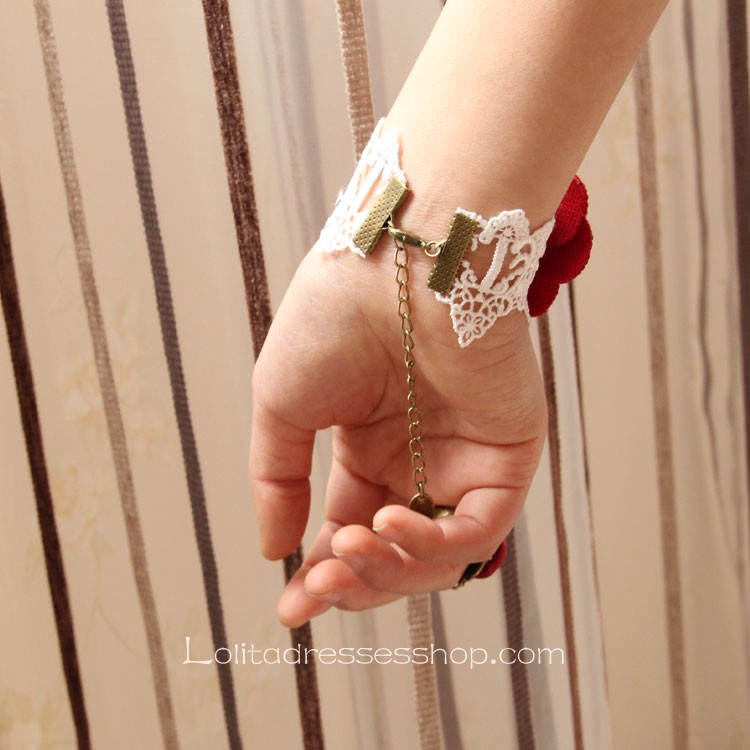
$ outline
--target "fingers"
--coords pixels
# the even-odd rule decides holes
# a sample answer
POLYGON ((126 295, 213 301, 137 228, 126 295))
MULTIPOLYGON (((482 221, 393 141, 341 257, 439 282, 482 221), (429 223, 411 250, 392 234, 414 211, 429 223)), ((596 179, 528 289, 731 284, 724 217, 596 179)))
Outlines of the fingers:
MULTIPOLYGON (((377 511, 373 523, 376 531, 360 523, 341 524, 329 521, 324 525, 303 565, 287 587, 280 600, 278 612, 281 623, 294 628, 334 606, 346 610, 357 610, 379 606, 409 594, 447 589, 456 584, 468 564, 490 559, 513 526, 525 495, 517 490, 485 488, 471 491, 462 498, 456 515, 434 521, 418 514, 401 505, 389 505, 377 511)), ((340 473, 335 475, 334 487, 350 490, 361 480, 340 473)), ((364 506, 358 513, 365 519, 373 512, 364 506)), ((350 497, 350 506, 357 501, 347 490, 342 497, 350 497)), ((330 503, 335 507, 335 488, 330 503)), ((375 493, 371 486, 372 502, 376 502, 375 493)))
POLYGON ((381 594, 367 589, 350 568, 335 559, 331 546, 331 540, 335 532, 344 526, 359 524, 369 527, 374 513, 383 506, 388 489, 368 481, 349 470, 334 455, 326 493, 326 515, 328 520, 321 528, 300 569, 288 584, 279 602, 278 615, 281 622, 289 627, 295 627, 325 611, 335 604, 348 609, 360 609, 386 603, 395 599, 398 595, 381 594))
POLYGON ((255 398, 254 402, 252 435, 250 455, 250 479, 259 527, 261 552, 268 560, 280 559, 291 553, 301 541, 308 520, 310 501, 310 486, 309 481, 315 432, 297 427, 282 420, 255 398))
POLYGON ((349 568, 365 586, 379 592, 387 592, 403 595, 426 591, 440 590, 451 586, 456 583, 466 565, 462 562, 455 564, 439 564, 425 563, 410 556, 396 546, 391 544, 370 529, 359 526, 348 526, 337 531, 332 540, 332 549, 337 558, 349 568))
POLYGON ((287 586, 279 601, 278 614, 280 621, 288 627, 295 627, 320 614, 344 598, 351 609, 359 609, 399 598, 394 595, 373 597, 373 592, 366 590, 351 569, 336 560, 331 549, 331 538, 337 530, 348 524, 365 524, 368 528, 375 512, 382 507, 387 490, 358 476, 348 469, 334 456, 326 492, 326 516, 329 520, 323 525, 305 559, 303 565, 287 586))
MULTIPOLYGON (((332 551, 356 576, 361 583, 374 591, 396 593, 400 595, 451 588, 469 564, 490 559, 510 531, 518 516, 526 493, 515 489, 483 488, 468 492, 461 500, 454 516, 431 520, 400 505, 387 505, 374 515, 373 530, 360 526, 349 526, 339 529, 331 539, 332 551)), ((333 583, 329 578, 328 594, 332 593, 333 583)), ((336 604, 348 603, 344 596, 336 604)))
POLYGON ((277 612, 280 622, 287 627, 297 627, 334 606, 346 609, 356 610, 379 606, 399 598, 398 594, 373 591, 360 581, 351 569, 333 557, 330 541, 341 527, 334 522, 326 522, 321 528, 302 565, 290 581, 279 599, 277 612))
POLYGON ((335 524, 328 523, 323 526, 305 562, 290 582, 280 598, 277 612, 280 622, 288 627, 296 627, 334 606, 344 610, 360 610, 380 606, 395 600, 406 594, 448 588, 455 584, 463 570, 463 566, 440 566, 428 565, 409 558, 365 527, 354 525, 340 528, 335 524), (348 549, 355 549, 354 553, 348 554, 348 549))
POLYGON ((517 518, 525 498, 526 490, 511 488, 482 488, 468 491, 459 502, 454 515, 434 520, 425 517, 399 505, 388 505, 377 512, 373 519, 373 528, 383 540, 397 545, 411 556, 424 563, 443 565, 467 564, 489 559, 509 533, 517 518))
POLYGON ((287 585, 278 603, 277 612, 279 620, 288 627, 297 627, 312 618, 324 612, 332 606, 332 602, 328 601, 323 597, 313 598, 305 591, 305 579, 307 575, 314 566, 332 556, 331 549, 331 540, 339 525, 332 523, 325 523, 321 528, 315 540, 305 556, 303 563, 287 585))
POLYGON ((319 534, 303 566, 288 585, 279 601, 278 614, 280 621, 289 627, 296 627, 333 607, 345 610, 357 610, 379 606, 411 593, 449 589, 457 583, 468 564, 491 558, 516 521, 527 491, 524 473, 507 471, 513 457, 484 445, 474 452, 472 477, 497 481, 510 472, 519 482, 519 486, 470 488, 453 480, 448 466, 437 461, 433 478, 448 502, 458 500, 456 514, 450 517, 432 520, 408 510, 403 500, 386 487, 362 478, 334 457, 326 495, 326 523, 319 534))
POLYGON ((319 563, 311 570, 300 575, 299 579, 290 583, 280 599, 278 607, 278 616, 281 623, 288 627, 297 627, 334 606, 340 609, 355 611, 381 606, 401 598, 399 593, 373 591, 359 580, 352 570, 343 563, 335 559, 328 559, 319 563))

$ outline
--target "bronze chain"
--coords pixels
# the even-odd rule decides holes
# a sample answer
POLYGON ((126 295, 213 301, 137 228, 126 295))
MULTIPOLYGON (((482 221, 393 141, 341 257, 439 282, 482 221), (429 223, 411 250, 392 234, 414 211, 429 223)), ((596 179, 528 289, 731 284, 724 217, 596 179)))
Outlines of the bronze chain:
MULTIPOLYGON (((435 504, 430 495, 425 492, 425 486, 427 482, 421 415, 417 404, 413 330, 409 266, 409 250, 407 245, 412 245, 421 249, 430 257, 436 257, 446 246, 447 240, 426 242, 416 235, 396 228, 390 219, 387 224, 388 231, 394 241, 394 264, 396 268, 395 275, 398 287, 398 312, 401 322, 402 345, 406 370, 409 446, 413 479, 416 490, 409 503, 409 508, 430 518, 435 518, 453 515, 454 508, 435 504)), ((454 588, 459 588, 484 570, 489 561, 468 564, 454 588)))
POLYGON ((390 232, 394 239, 394 264, 396 268, 395 276, 398 286, 398 314, 401 320, 402 344, 406 369, 406 381, 408 389, 407 399, 408 407, 407 411, 409 440, 408 445, 410 454, 413 480, 417 491, 410 501, 409 507, 414 510, 431 518, 435 515, 435 508, 432 498, 424 491, 427 481, 421 420, 421 414, 417 405, 414 350, 413 328, 408 264, 409 254, 405 238, 397 234, 398 229, 390 232))

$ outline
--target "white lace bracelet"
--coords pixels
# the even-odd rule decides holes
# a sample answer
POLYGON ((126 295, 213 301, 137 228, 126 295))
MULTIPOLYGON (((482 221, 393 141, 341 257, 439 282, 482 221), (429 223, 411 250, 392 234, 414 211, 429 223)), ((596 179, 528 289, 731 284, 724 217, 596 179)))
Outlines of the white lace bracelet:
MULTIPOLYGON (((504 211, 489 219, 459 207, 455 212, 447 237, 440 242, 424 242, 411 233, 399 232, 403 242, 423 246, 436 261, 428 284, 439 301, 449 305, 452 324, 462 348, 485 334, 498 318, 518 309, 529 318, 528 292, 555 224, 554 217, 532 233, 525 212, 520 209, 504 211), (469 262, 471 253, 486 245, 494 245, 493 262, 480 280, 469 262)), ((365 258, 372 251, 383 232, 389 230, 395 239, 391 217, 408 193, 407 181, 399 160, 399 140, 395 129, 386 130, 381 118, 363 152, 348 186, 340 192, 333 212, 327 221, 315 246, 316 252, 333 253, 349 250, 365 258), (376 199, 368 206, 364 205, 372 196, 376 199)))

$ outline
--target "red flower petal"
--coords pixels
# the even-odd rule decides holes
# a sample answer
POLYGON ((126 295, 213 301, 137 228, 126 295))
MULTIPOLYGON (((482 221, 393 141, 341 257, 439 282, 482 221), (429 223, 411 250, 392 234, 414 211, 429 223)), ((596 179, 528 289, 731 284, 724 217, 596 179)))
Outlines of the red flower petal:
POLYGON ((536 276, 530 286, 527 297, 530 317, 536 317, 542 315, 551 305, 554 301, 559 291, 559 285, 555 284, 550 284, 536 276))
POLYGON ((573 239, 564 245, 548 247, 541 259, 536 277, 549 284, 563 284, 569 282, 581 273, 589 259, 593 241, 593 235, 588 221, 584 219, 578 231, 573 239))
POLYGON ((565 244, 573 239, 587 213, 588 207, 588 195, 584 183, 576 175, 567 190, 555 214, 555 225, 548 241, 548 247, 565 244))

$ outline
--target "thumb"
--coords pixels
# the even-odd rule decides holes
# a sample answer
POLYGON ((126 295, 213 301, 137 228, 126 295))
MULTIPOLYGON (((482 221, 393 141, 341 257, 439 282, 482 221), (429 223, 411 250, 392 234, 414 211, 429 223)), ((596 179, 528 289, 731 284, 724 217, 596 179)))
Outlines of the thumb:
POLYGON ((261 552, 267 559, 276 560, 287 556, 299 545, 307 524, 310 505, 310 475, 315 431, 293 425, 284 420, 258 396, 254 387, 253 408, 253 421, 249 468, 251 486, 259 528, 261 552))

